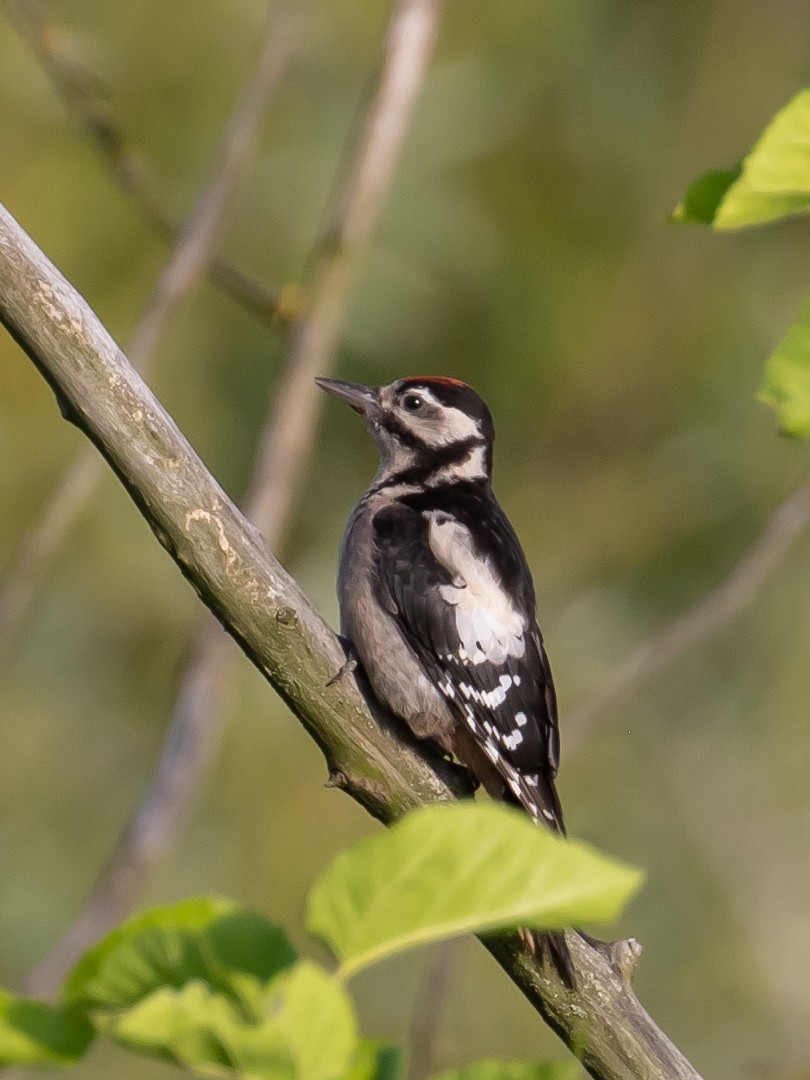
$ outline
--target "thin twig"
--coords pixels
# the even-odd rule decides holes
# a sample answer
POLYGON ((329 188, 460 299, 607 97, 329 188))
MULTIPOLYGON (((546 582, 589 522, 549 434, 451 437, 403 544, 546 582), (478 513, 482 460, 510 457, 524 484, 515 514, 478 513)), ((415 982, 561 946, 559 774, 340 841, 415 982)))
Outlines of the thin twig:
POLYGON ((39 514, 22 538, 0 585, 0 659, 6 655, 13 637, 29 609, 38 589, 81 512, 91 501, 104 475, 104 471, 96 455, 84 447, 77 455, 40 507, 39 514))
MULTIPOLYGON (((467 790, 449 764, 407 739, 383 716, 373 714, 353 678, 331 679, 344 658, 338 641, 252 527, 216 483, 153 394, 129 364, 92 311, 7 212, 0 207, 0 318, 54 390, 62 412, 86 434, 112 467, 159 540, 205 602, 292 709, 325 753, 333 785, 345 790, 382 821, 391 822, 416 805, 453 798, 467 790)), ((550 965, 540 965, 516 935, 490 936, 485 944, 540 1013, 598 1080, 698 1080, 698 1074, 640 1005, 629 983, 640 948, 631 940, 597 947, 575 934, 566 935, 577 975, 576 991, 568 990, 550 965)))
MULTIPOLYGON (((683 173, 706 129, 706 103, 715 92, 718 74, 739 52, 734 36, 744 32, 759 4, 749 0, 742 14, 739 0, 716 0, 705 34, 703 49, 692 77, 677 127, 670 140, 667 158, 657 171, 662 180, 655 202, 660 212, 647 215, 622 264, 612 274, 612 284, 578 350, 581 355, 596 356, 608 363, 613 352, 627 349, 627 312, 636 306, 659 259, 664 210, 673 202, 672 177, 683 173)), ((799 488, 778 511, 759 539, 730 572, 725 582, 672 622, 668 628, 631 652, 614 670, 593 698, 564 717, 566 755, 570 755, 600 723, 604 715, 631 691, 677 658, 682 652, 735 615, 749 602, 787 553, 793 540, 810 524, 807 488, 799 488)), ((800 35, 794 35, 793 55, 783 58, 786 65, 795 64, 804 51, 800 35)), ((644 351, 644 345, 636 333, 636 348, 644 351)))
POLYGON ((419 989, 412 1013, 408 1041, 409 1061, 408 1080, 427 1080, 439 1071, 439 1039, 446 1006, 450 991, 453 973, 458 959, 460 942, 456 939, 440 943, 435 947, 419 989))
POLYGON ((0 658, 7 653, 11 639, 29 607, 36 591, 74 523, 79 509, 89 503, 103 474, 97 455, 83 447, 54 490, 42 505, 39 516, 23 536, 0 588, 0 658))
POLYGON ((438 0, 396 0, 384 41, 381 74, 348 167, 345 185, 337 200, 331 221, 315 255, 308 309, 292 326, 287 355, 276 394, 273 417, 262 441, 251 498, 262 521, 269 523, 271 543, 275 549, 283 542, 291 505, 302 482, 304 469, 313 445, 322 396, 314 384, 314 378, 332 371, 351 281, 378 221, 424 78, 435 40, 438 18, 438 0))
MULTIPOLYGON (((239 180, 250 159, 264 104, 290 63, 293 43, 289 21, 280 19, 268 25, 257 66, 238 99, 223 136, 216 165, 154 287, 135 328, 129 348, 130 361, 143 373, 147 372, 170 319, 184 297, 194 289, 204 271, 218 237, 228 207, 239 180)), ((83 450, 43 506, 39 518, 26 534, 8 571, 0 595, 0 656, 4 651, 26 611, 56 552, 60 549, 80 512, 89 502, 104 474, 103 466, 91 451, 83 450)))
POLYGON ((221 231, 226 212, 242 175, 250 160, 267 98, 287 70, 292 54, 292 37, 287 15, 285 19, 269 19, 256 69, 243 88, 224 133, 218 161, 204 190, 191 212, 178 242, 159 277, 131 340, 129 354, 131 362, 141 373, 154 355, 169 320, 184 297, 199 283, 221 231))
POLYGON ((628 693, 646 681, 707 635, 739 614, 754 598, 768 578, 783 561, 793 543, 810 525, 810 480, 797 488, 787 500, 781 504, 759 536, 735 565, 723 582, 707 594, 694 606, 674 619, 665 629, 635 649, 616 667, 595 696, 584 705, 568 714, 566 721, 566 740, 569 745, 579 745, 597 725, 608 710, 618 704, 628 693))
POLYGON ((97 878, 83 910, 43 960, 24 978, 26 992, 36 997, 55 998, 65 977, 86 949, 126 917, 142 897, 155 865, 164 859, 174 839, 179 835, 194 795, 198 791, 220 743, 222 726, 218 721, 225 711, 225 699, 231 685, 230 673, 234 656, 233 644, 210 613, 205 614, 191 643, 193 657, 183 677, 171 722, 158 761, 140 803, 122 831, 116 845, 97 878))
MULTIPOLYGON (((100 79, 74 59, 62 55, 57 47, 59 35, 44 15, 38 0, 4 0, 8 17, 30 49, 51 86, 69 114, 105 162, 122 191, 135 202, 148 225, 158 236, 173 246, 177 244, 185 226, 175 220, 165 207, 166 200, 158 190, 157 181, 144 155, 132 147, 124 131, 113 116, 100 79)), ((205 269, 212 283, 263 320, 270 321, 288 318, 283 301, 285 293, 268 289, 219 255, 211 252, 205 269)))
MULTIPOLYGON (((673 178, 684 175, 698 145, 706 138, 706 117, 716 93, 719 74, 740 54, 750 26, 760 11, 759 0, 715 0, 703 37, 703 48, 687 83, 688 90, 656 171, 660 184, 657 192, 646 184, 650 208, 643 214, 639 228, 621 261, 612 269, 610 285, 605 292, 577 349, 578 356, 572 366, 573 370, 594 370, 576 363, 578 357, 597 358, 597 363, 608 364, 619 354, 625 365, 628 351, 627 313, 638 310, 639 298, 646 299, 660 272, 662 235, 669 227, 664 217, 674 201, 673 178)), ((650 327, 655 335, 660 335, 660 320, 639 318, 634 328, 632 346, 634 354, 646 357, 656 341, 646 342, 643 337, 644 327, 650 327)), ((795 34, 792 44, 794 57, 779 54, 786 67, 805 53, 800 34, 795 34)), ((599 391, 604 394, 604 382, 599 391)))
MULTIPOLYGON (((313 374, 331 369, 351 268, 369 239, 378 218, 426 67, 435 26, 434 5, 409 1, 396 5, 385 41, 380 79, 371 101, 331 225, 316 252, 311 312, 303 317, 289 348, 281 378, 281 395, 287 402, 276 401, 263 433, 245 512, 275 550, 281 542, 293 507, 297 480, 311 451, 313 437, 302 438, 300 428, 313 426, 313 374), (335 262, 343 251, 340 275, 335 273, 335 262), (430 18, 421 11, 430 7, 430 18)), ((125 917, 140 901, 155 866, 176 840, 191 802, 219 746, 224 720, 224 699, 231 682, 236 654, 218 626, 206 617, 195 636, 190 665, 183 680, 163 748, 144 797, 127 824, 111 857, 96 881, 86 907, 54 949, 27 978, 26 990, 40 996, 53 996, 67 972, 86 948, 125 917)))

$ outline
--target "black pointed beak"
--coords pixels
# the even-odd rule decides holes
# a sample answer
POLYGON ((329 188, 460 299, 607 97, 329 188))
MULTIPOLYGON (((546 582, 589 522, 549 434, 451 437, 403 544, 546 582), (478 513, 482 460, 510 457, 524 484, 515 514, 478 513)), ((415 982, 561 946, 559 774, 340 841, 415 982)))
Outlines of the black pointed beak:
POLYGON ((315 380, 318 386, 329 394, 343 400, 353 409, 365 417, 372 417, 378 410, 378 401, 376 389, 342 380, 318 377, 315 380))

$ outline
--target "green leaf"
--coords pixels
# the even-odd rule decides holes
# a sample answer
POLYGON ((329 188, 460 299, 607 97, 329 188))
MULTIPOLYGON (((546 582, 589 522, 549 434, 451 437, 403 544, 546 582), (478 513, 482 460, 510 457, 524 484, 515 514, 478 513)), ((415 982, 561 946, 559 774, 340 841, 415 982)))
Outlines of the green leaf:
POLYGON ((65 985, 65 997, 72 1005, 91 1011, 97 1028, 115 1041, 131 1049, 193 1068, 204 1075, 253 1077, 265 1080, 341 1080, 349 1071, 358 1051, 358 1033, 351 1003, 337 982, 313 963, 294 963, 295 956, 282 931, 261 917, 224 900, 202 898, 154 909, 127 922, 84 956, 65 985))
POLYGON ((718 207, 729 188, 740 176, 741 169, 739 165, 735 169, 715 170, 705 173, 691 184, 685 194, 682 202, 673 212, 671 219, 674 223, 709 225, 713 223, 718 207))
POLYGON ((151 992, 164 987, 178 989, 195 979, 226 995, 249 1013, 257 1007, 267 982, 294 963, 296 957, 282 930, 255 913, 241 909, 231 902, 215 898, 197 898, 150 910, 127 921, 85 954, 66 982, 63 993, 65 1001, 85 1009, 120 1010, 141 1001, 151 992))
POLYGON ((805 303, 799 321, 790 328, 786 336, 769 358, 766 365, 763 384, 759 396, 762 401, 774 407, 778 414, 780 427, 786 434, 803 438, 810 438, 810 297, 805 303))
POLYGON ((302 962, 277 977, 266 990, 258 1019, 248 1020, 234 1004, 199 981, 193 980, 179 990, 166 987, 156 990, 139 1003, 120 1012, 98 1015, 98 1026, 108 1037, 128 1048, 193 1068, 203 1075, 219 1077, 237 1073, 240 1077, 267 1080, 341 1080, 349 1071, 358 1049, 358 1035, 352 1005, 344 991, 327 973, 312 963, 302 962))
POLYGON ((484 1060, 459 1069, 442 1073, 433 1080, 576 1080, 583 1075, 581 1067, 574 1059, 566 1061, 548 1062, 504 1062, 492 1060, 484 1060))
POLYGON ((810 90, 803 90, 775 116, 743 163, 740 177, 729 189, 718 208, 713 223, 715 229, 726 230, 767 223, 810 209, 810 90))
POLYGON ((339 984, 320 967, 310 961, 302 961, 275 982, 268 998, 267 1013, 285 1034, 294 1057, 298 1077, 310 1080, 331 1080, 346 1073, 355 1057, 358 1047, 358 1031, 351 1000, 339 984))
POLYGON ((642 873, 599 854, 579 842, 565 841, 532 823, 525 815, 495 803, 471 803, 426 807, 413 812, 387 832, 374 835, 340 855, 314 886, 309 898, 307 922, 311 932, 327 940, 342 963, 340 975, 347 976, 390 955, 414 946, 471 932, 483 932, 522 926, 554 929, 582 922, 611 920, 640 885, 642 873))
POLYGON ((773 118, 741 165, 736 170, 716 170, 705 174, 692 183, 672 216, 673 221, 709 225, 718 230, 732 230, 767 223, 810 210, 810 90, 802 90, 773 118))
POLYGON ((278 1031, 266 1032, 263 1039, 256 1037, 245 1056, 250 1062, 250 1069, 238 1050, 246 1024, 231 1003, 202 982, 194 980, 179 989, 167 987, 155 990, 141 1001, 122 1011, 96 1014, 97 1029, 109 1038, 128 1049, 192 1068, 203 1076, 226 1077, 239 1070, 246 1076, 266 1077, 272 1080, 295 1080, 295 1071, 292 1056, 282 1033, 278 1031))
POLYGON ((810 209, 810 90, 804 90, 776 115, 743 162, 741 174, 721 202, 713 223, 716 229, 732 229, 769 222, 810 209))
POLYGON ((398 1047, 382 1040, 361 1039, 354 1059, 344 1080, 399 1080, 402 1075, 402 1054, 398 1047))
POLYGON ((20 997, 0 988, 0 1067, 11 1065, 52 1065, 73 1063, 83 1056, 94 1036, 93 1028, 84 1016, 68 1006, 52 1006, 46 1003, 20 997))

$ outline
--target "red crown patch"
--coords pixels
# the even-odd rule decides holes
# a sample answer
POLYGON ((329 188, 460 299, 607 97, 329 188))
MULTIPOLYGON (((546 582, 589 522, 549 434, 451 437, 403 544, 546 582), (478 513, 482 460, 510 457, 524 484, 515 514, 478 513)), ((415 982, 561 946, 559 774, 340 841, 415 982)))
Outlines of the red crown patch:
POLYGON ((422 385, 426 385, 435 384, 458 387, 463 387, 467 385, 464 382, 458 379, 452 377, 436 376, 414 376, 403 379, 402 382, 407 385, 415 384, 422 385))

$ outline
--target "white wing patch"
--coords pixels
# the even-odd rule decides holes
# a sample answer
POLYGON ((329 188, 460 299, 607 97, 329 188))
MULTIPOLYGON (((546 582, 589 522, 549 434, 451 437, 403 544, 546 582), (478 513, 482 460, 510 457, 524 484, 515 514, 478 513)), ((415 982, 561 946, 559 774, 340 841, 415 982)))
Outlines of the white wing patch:
POLYGON ((515 750, 523 741, 523 733, 518 729, 514 729, 512 732, 502 737, 503 745, 509 750, 515 750))
MULTIPOLYGON (((480 690, 475 686, 460 679, 457 686, 466 700, 473 700, 489 709, 495 709, 505 702, 507 693, 513 683, 513 677, 509 675, 502 675, 499 679, 499 686, 489 690, 480 690)), ((448 678, 448 685, 449 689, 445 689, 444 684, 439 684, 446 696, 456 696, 451 692, 452 688, 448 678)), ((527 722, 524 715, 523 723, 527 722)))
MULTIPOLYGON (((527 628, 521 615, 514 608, 487 559, 479 557, 474 553, 470 531, 454 518, 442 511, 426 511, 424 515, 428 522, 428 542, 434 556, 453 578, 453 583, 441 586, 439 592, 443 599, 455 609, 455 619, 459 642, 458 658, 463 663, 501 665, 509 657, 520 659, 525 652, 524 634, 527 628)), ((503 697, 492 701, 492 705, 503 703, 507 688, 502 685, 489 693, 496 696, 503 690, 503 697)))

